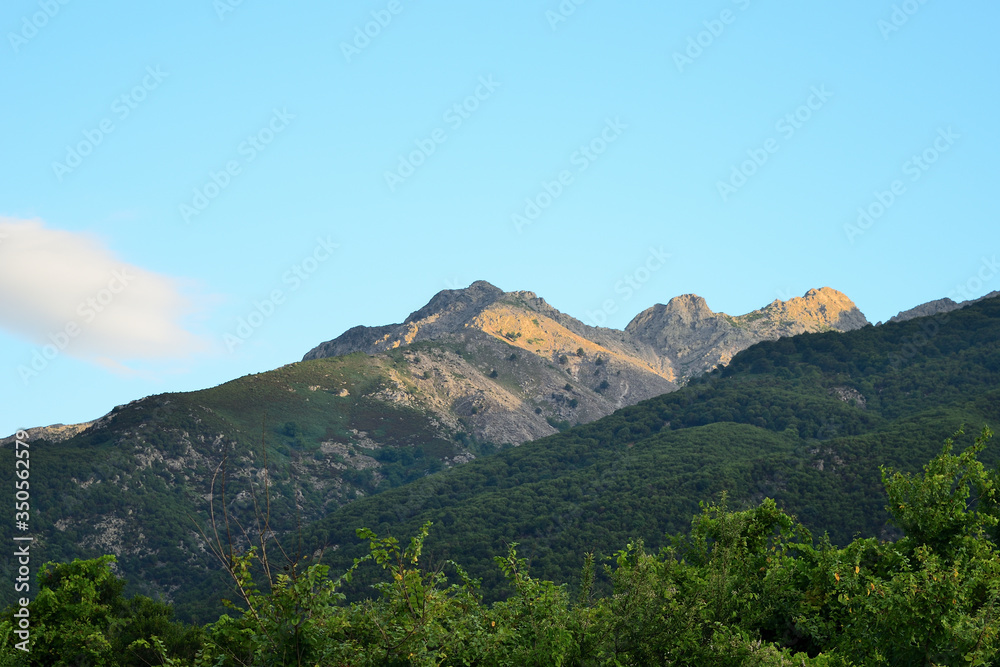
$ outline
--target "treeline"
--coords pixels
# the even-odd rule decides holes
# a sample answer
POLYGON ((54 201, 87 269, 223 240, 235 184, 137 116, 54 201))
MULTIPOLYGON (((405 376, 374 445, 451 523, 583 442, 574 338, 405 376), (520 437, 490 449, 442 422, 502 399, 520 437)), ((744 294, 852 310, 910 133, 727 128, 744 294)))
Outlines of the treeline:
POLYGON ((979 462, 991 433, 986 427, 973 445, 956 454, 952 440, 917 475, 882 470, 888 510, 903 536, 895 540, 857 539, 842 548, 812 534, 769 499, 741 512, 729 509, 725 493, 694 516, 690 529, 654 553, 632 540, 603 563, 590 554, 581 555, 583 586, 571 597, 566 586, 535 578, 513 544, 494 562, 511 590, 506 600, 485 604, 478 584, 454 561, 427 564, 423 550, 431 525, 426 524, 405 544, 362 528, 356 534, 368 543, 368 554, 339 576, 331 579, 327 566, 282 559, 279 545, 266 543, 225 560, 236 591, 230 613, 203 627, 172 622, 170 606, 140 596, 124 598, 123 581, 110 572, 113 557, 44 566, 38 576, 39 592, 30 606, 30 652, 15 649, 19 619, 10 607, 0 619, 0 665, 170 665, 178 667, 341 665, 824 665, 1000 665, 1000 497, 998 473, 979 462), (382 573, 370 599, 348 603, 340 589, 365 568, 382 573), (592 586, 600 570, 609 577, 613 590, 602 596, 592 586))

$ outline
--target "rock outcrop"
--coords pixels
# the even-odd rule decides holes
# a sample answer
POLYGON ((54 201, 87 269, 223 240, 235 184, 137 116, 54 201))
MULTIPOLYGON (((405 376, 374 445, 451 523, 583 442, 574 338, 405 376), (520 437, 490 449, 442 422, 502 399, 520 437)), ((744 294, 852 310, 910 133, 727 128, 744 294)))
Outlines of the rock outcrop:
POLYGON ((692 294, 679 296, 639 313, 623 331, 587 325, 556 310, 531 291, 505 292, 481 280, 464 289, 441 291, 425 306, 411 314, 403 323, 376 327, 356 327, 308 352, 303 360, 360 352, 375 354, 422 341, 445 340, 481 333, 552 361, 582 351, 584 355, 597 355, 617 363, 639 378, 652 373, 671 384, 666 390, 678 386, 688 378, 729 362, 736 353, 760 341, 809 332, 833 330, 846 331, 864 326, 869 322, 848 297, 829 287, 810 290, 803 296, 784 301, 778 300, 759 310, 735 317, 712 311, 703 298, 692 294))
POLYGON ((890 322, 902 322, 919 317, 932 316, 950 312, 985 299, 994 298, 1000 295, 1000 291, 994 291, 977 299, 969 300, 961 302, 956 302, 950 298, 944 298, 930 301, 899 313, 888 320, 890 322))
POLYGON ((665 305, 656 305, 640 313, 627 325, 625 332, 636 341, 650 345, 669 362, 679 377, 690 377, 728 363, 736 353, 760 341, 806 333, 832 330, 847 331, 865 326, 869 322, 846 295, 828 287, 810 290, 802 297, 796 297, 786 301, 776 300, 767 306, 744 315, 732 317, 724 313, 714 313, 703 299, 695 295, 686 295, 673 298, 665 305))

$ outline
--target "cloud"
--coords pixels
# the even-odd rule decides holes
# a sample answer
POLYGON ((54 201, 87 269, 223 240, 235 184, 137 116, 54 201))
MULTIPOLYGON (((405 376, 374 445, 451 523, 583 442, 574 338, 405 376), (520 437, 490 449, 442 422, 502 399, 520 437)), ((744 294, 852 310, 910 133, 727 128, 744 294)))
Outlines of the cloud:
POLYGON ((90 235, 46 228, 41 220, 20 220, 0 217, 0 327, 41 345, 56 345, 63 353, 105 365, 120 365, 123 360, 182 358, 206 348, 205 342, 182 327, 180 322, 192 309, 190 301, 180 293, 178 283, 175 279, 148 271, 122 261, 90 235))

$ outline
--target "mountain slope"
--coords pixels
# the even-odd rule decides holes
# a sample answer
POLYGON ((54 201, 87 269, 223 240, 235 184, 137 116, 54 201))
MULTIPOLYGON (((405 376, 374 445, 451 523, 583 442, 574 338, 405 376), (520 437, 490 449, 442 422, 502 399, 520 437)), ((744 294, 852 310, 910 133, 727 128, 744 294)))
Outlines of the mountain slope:
MULTIPOLYGON (((576 574, 586 550, 606 555, 634 538, 643 538, 649 546, 663 545, 664 533, 681 531, 698 505, 726 489, 734 507, 771 496, 816 532, 844 544, 856 535, 889 536, 894 530, 887 522, 878 464, 913 471, 938 452, 942 442, 964 423, 973 434, 984 424, 1000 422, 1000 299, 991 299, 957 311, 930 336, 924 319, 838 334, 811 334, 762 343, 736 355, 729 365, 679 390, 621 410, 608 417, 341 508, 307 530, 309 544, 326 545, 326 559, 336 571, 346 568, 368 545, 358 543, 353 529, 366 525, 381 534, 410 535, 428 519, 436 524, 424 548, 434 560, 456 559, 482 580, 486 596, 502 595, 503 585, 490 557, 504 552, 506 543, 517 542, 537 576, 570 582, 576 574), (897 353, 920 335, 926 341, 900 365, 897 353)), ((356 580, 352 595, 366 595, 367 579, 356 580)), ((989 464, 998 461, 995 449, 982 457, 989 464)))
MULTIPOLYGON (((119 407, 93 424, 32 429, 33 553, 40 562, 115 554, 122 572, 145 593, 168 596, 188 617, 218 612, 193 582, 218 590, 224 581, 202 533, 211 534, 209 508, 226 509, 242 526, 252 525, 264 489, 272 491, 270 527, 279 533, 320 518, 349 503, 411 483, 443 469, 610 414, 617 409, 678 388, 677 363, 688 358, 665 343, 681 339, 708 349, 717 338, 727 347, 681 369, 686 374, 724 358, 733 348, 799 328, 831 328, 841 312, 816 300, 818 315, 797 324, 780 320, 789 314, 774 304, 741 319, 701 312, 698 322, 661 318, 665 336, 657 339, 652 317, 633 327, 636 333, 589 327, 559 312, 530 292, 505 293, 483 282, 466 289, 442 292, 399 326, 355 329, 310 353, 308 360, 199 391, 152 396, 119 407), (703 330, 710 324, 719 337, 706 340, 703 330), (223 500, 221 485, 225 478, 229 490, 223 500)), ((0 476, 11 482, 12 464, 0 476)))

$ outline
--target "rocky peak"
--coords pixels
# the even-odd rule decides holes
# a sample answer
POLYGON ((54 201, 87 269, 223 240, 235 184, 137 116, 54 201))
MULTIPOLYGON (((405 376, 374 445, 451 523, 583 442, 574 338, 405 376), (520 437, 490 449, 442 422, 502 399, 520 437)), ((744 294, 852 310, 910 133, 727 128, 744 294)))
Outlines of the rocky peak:
POLYGON ((946 297, 921 304, 910 309, 902 311, 888 320, 890 322, 902 322, 919 317, 933 316, 953 311, 983 300, 993 298, 1000 296, 1000 291, 994 291, 977 299, 960 302, 956 302, 950 298, 946 297))
POLYGON ((676 312, 682 314, 688 314, 697 318, 714 315, 714 312, 709 308, 705 299, 695 294, 685 294, 673 298, 669 300, 665 307, 666 311, 676 312))
POLYGON ((795 333, 833 329, 841 331, 853 330, 869 324, 867 319, 846 295, 829 287, 823 287, 819 289, 810 289, 801 297, 794 297, 784 301, 776 300, 763 309, 743 317, 763 312, 782 322, 797 322, 806 328, 795 333))
POLYGON ((667 304, 657 304, 636 315, 630 323, 626 326, 625 331, 645 339, 649 333, 661 330, 666 327, 677 326, 689 326, 704 320, 710 319, 716 315, 708 306, 706 301, 700 296, 693 294, 687 294, 671 298, 667 304))
POLYGON ((736 317, 712 311, 703 297, 693 294, 680 295, 637 314, 623 331, 590 327, 550 306, 532 291, 505 292, 487 282, 478 281, 464 289, 441 291, 402 323, 377 327, 356 327, 308 352, 306 360, 360 351, 373 354, 420 341, 486 336, 552 361, 576 357, 579 350, 592 357, 600 356, 655 374, 671 382, 706 371, 729 361, 734 354, 760 341, 809 332, 857 329, 868 322, 847 296, 829 287, 808 290, 804 295, 783 301, 776 300, 764 308, 736 317))
POLYGON ((342 355, 360 351, 373 354, 423 340, 440 339, 460 332, 481 313, 502 298, 509 295, 486 281, 476 281, 467 288, 440 291, 424 306, 410 314, 403 323, 372 327, 360 326, 354 327, 335 339, 321 344, 306 354, 303 360, 342 355))
POLYGON ((445 312, 478 311, 492 303, 504 295, 504 291, 485 281, 476 281, 467 288, 440 291, 422 308, 412 313, 403 323, 408 324, 420 321, 445 312))
POLYGON ((736 317, 712 311, 703 298, 691 294, 673 298, 665 305, 657 305, 638 314, 624 330, 636 340, 649 345, 660 354, 670 359, 681 376, 690 376, 726 363, 738 352, 758 342, 808 332, 832 330, 847 331, 864 326, 868 321, 847 296, 829 287, 808 290, 805 295, 784 301, 776 300, 766 307, 736 317))
POLYGON ((960 307, 958 303, 947 297, 928 302, 907 310, 901 312, 887 320, 890 322, 901 322, 918 317, 930 316, 951 311, 960 307))

